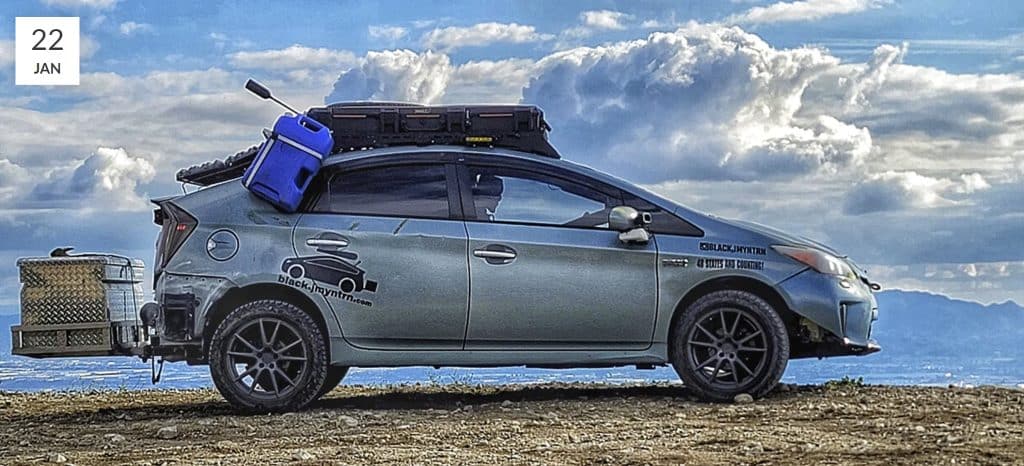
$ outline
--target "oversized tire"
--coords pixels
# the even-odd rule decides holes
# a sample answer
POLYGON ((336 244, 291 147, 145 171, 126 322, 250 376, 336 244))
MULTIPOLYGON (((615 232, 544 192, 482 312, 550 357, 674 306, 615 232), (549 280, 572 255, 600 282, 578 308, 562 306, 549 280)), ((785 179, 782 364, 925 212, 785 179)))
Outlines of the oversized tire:
POLYGON ((789 337, 784 323, 774 308, 762 298, 750 292, 735 290, 723 290, 710 293, 693 302, 674 323, 670 334, 669 355, 674 368, 686 387, 700 398, 713 401, 731 401, 737 394, 746 393, 756 398, 766 394, 777 385, 783 374, 789 359, 789 337))
POLYGON ((318 398, 328 393, 338 386, 345 376, 346 376, 349 369, 348 367, 329 366, 327 376, 324 385, 318 398))
POLYGON ((211 374, 216 387, 229 403, 241 410, 255 412, 282 412, 302 409, 321 396, 328 377, 329 358, 326 340, 320 328, 311 317, 293 304, 276 300, 258 300, 240 306, 227 315, 215 331, 211 340, 209 359, 211 374))

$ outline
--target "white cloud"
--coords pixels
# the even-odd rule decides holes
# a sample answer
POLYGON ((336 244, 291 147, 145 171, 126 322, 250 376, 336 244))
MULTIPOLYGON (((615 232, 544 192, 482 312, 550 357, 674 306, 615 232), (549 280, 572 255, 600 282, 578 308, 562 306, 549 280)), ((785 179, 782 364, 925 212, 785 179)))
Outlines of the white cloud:
POLYGON ((448 27, 432 30, 423 35, 422 42, 425 48, 446 51, 467 47, 478 47, 498 43, 522 43, 547 41, 553 39, 554 35, 538 33, 533 26, 509 23, 485 22, 466 27, 448 27))
POLYGON ((842 120, 868 128, 882 156, 868 161, 868 169, 874 172, 916 170, 926 166, 948 178, 966 172, 979 172, 991 181, 1002 182, 1024 155, 1024 120, 1018 117, 1024 113, 1024 77, 1012 74, 955 74, 933 68, 903 64, 891 57, 905 53, 893 46, 880 47, 868 63, 841 65, 830 70, 807 88, 797 118, 829 113, 842 120), (862 78, 862 83, 850 82, 862 78))
POLYGON ((22 181, 26 173, 24 169, 18 165, 4 158, 0 158, 0 187, 6 187, 22 181))
POLYGON ((564 152, 599 166, 645 180, 656 181, 673 178, 721 178, 748 179, 765 177, 788 178, 807 173, 836 171, 863 163, 873 145, 868 131, 830 116, 828 111, 802 121, 794 116, 802 104, 801 97, 807 85, 840 62, 819 49, 776 50, 757 37, 739 29, 692 23, 674 33, 654 33, 645 39, 570 50, 544 57, 538 64, 539 72, 524 91, 524 101, 543 106, 557 129, 552 135, 554 142, 572 141, 572 145, 562 144, 564 152), (646 163, 639 164, 620 155, 624 152, 645 154, 646 163))
POLYGON ((528 59, 519 59, 471 61, 454 67, 446 55, 430 51, 419 53, 407 50, 381 52, 369 52, 359 65, 341 74, 335 83, 333 92, 324 100, 329 103, 356 100, 393 100, 432 104, 449 103, 515 103, 520 100, 523 87, 527 84, 534 69, 535 62, 528 59))
POLYGON ((956 195, 967 195, 986 190, 992 187, 980 173, 971 173, 961 174, 958 180, 925 176, 912 171, 888 171, 871 175, 848 192, 843 206, 846 213, 856 215, 882 211, 916 209, 928 209, 946 206, 957 205, 956 195))
POLYGON ((114 8, 119 1, 120 0, 41 0, 44 5, 52 7, 56 7, 74 10, 84 8, 96 10, 106 10, 114 8))
POLYGON ((847 88, 845 100, 848 105, 863 105, 868 101, 867 94, 878 91, 884 84, 893 65, 901 63, 907 52, 907 44, 903 43, 901 47, 885 44, 877 47, 873 52, 872 57, 864 67, 849 77, 843 78, 847 88))
POLYGON ((782 2, 775 3, 765 6, 756 6, 740 14, 732 16, 726 21, 733 23, 754 24, 811 21, 837 15, 856 13, 880 7, 891 2, 888 0, 798 0, 800 1, 782 2))
POLYGON ((595 29, 610 30, 620 30, 625 29, 624 21, 632 20, 633 16, 625 13, 608 10, 595 10, 591 11, 585 11, 580 14, 581 21, 584 26, 595 29))
POLYGON ((971 173, 969 174, 961 174, 960 178, 963 185, 956 188, 958 192, 969 194, 979 191, 990 189, 991 185, 980 173, 971 173))
POLYGON ((119 26, 119 31, 121 35, 130 36, 140 33, 148 33, 153 32, 154 29, 152 25, 147 23, 140 23, 133 21, 127 21, 121 23, 119 26))
POLYGON ((411 23, 415 29, 422 29, 436 25, 440 21, 433 19, 421 19, 419 20, 412 20, 411 23))
POLYGON ((20 189, 29 179, 27 170, 20 166, 4 158, 0 158, 0 202, 5 203, 15 196, 21 193, 20 189))
POLYGON ((450 82, 442 99, 443 103, 516 103, 520 100, 523 88, 528 82, 534 71, 534 61, 527 59, 508 59, 496 61, 472 61, 455 67, 450 82))
POLYGON ((943 193, 952 187, 951 181, 921 175, 911 171, 901 172, 890 171, 870 176, 867 180, 860 183, 849 192, 843 206, 846 213, 855 215, 888 210, 919 209, 931 208, 946 205, 950 205, 954 202, 944 197, 943 193))
POLYGON ((74 205, 114 210, 134 210, 146 208, 146 203, 137 190, 139 186, 152 180, 155 175, 155 167, 145 158, 131 156, 122 148, 98 147, 94 153, 68 170, 55 170, 33 190, 30 203, 41 203, 45 205, 68 203, 74 205))
POLYGON ((408 34, 408 30, 406 28, 398 26, 384 26, 370 25, 368 28, 368 34, 372 39, 383 40, 391 42, 394 42, 404 37, 408 34))
POLYGON ((249 69, 284 70, 312 68, 320 69, 327 68, 334 70, 347 67, 356 63, 356 58, 351 51, 322 48, 312 48, 296 44, 283 49, 255 51, 241 51, 229 55, 229 63, 236 68, 249 69))
POLYGON ((329 102, 356 100, 393 100, 423 103, 438 103, 443 96, 453 72, 449 56, 429 51, 419 54, 409 50, 395 50, 380 52, 368 52, 360 65, 341 74, 334 86, 334 91, 325 99, 329 102))
MULTIPOLYGON (((620 12, 608 10, 592 10, 579 13, 580 25, 564 29, 559 35, 554 47, 555 50, 562 50, 577 46, 585 39, 599 32, 625 30, 626 26, 625 22, 634 20, 634 16, 620 12)), ((674 22, 674 12, 669 23, 653 20, 644 21, 641 25, 642 28, 649 29, 666 27, 674 22)))

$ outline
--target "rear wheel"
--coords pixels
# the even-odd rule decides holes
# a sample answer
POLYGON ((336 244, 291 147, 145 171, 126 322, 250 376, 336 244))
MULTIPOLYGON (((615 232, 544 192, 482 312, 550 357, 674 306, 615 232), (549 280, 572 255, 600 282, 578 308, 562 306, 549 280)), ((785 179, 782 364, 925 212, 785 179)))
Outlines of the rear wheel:
POLYGON ((302 409, 320 396, 327 380, 328 370, 327 344, 319 327, 310 316, 292 304, 275 300, 261 300, 242 305, 230 313, 218 327, 212 338, 209 357, 211 374, 215 384, 226 400, 236 407, 247 411, 289 411, 302 409))
POLYGON ((719 401, 732 400, 737 394, 746 393, 756 397, 763 396, 778 384, 786 367, 789 356, 789 340, 785 325, 773 307, 760 297, 746 291, 724 290, 710 293, 691 304, 673 326, 670 356, 674 368, 688 389, 704 399, 719 401))

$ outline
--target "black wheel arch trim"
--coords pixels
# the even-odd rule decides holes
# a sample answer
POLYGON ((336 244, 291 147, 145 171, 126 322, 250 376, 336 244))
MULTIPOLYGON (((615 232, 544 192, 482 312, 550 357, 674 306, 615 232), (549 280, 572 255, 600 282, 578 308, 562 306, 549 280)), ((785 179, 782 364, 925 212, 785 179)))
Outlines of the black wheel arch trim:
MULTIPOLYGON (((284 301, 294 305, 304 312, 311 316, 318 325, 325 338, 329 356, 331 348, 331 326, 328 321, 324 308, 307 295, 296 289, 273 282, 261 282, 239 287, 233 287, 216 296, 211 297, 212 301, 203 318, 202 340, 204 363, 208 359, 211 341, 214 332, 227 315, 243 303, 268 299, 284 301)), ((332 316, 339 333, 343 333, 341 329, 341 323, 333 312, 329 312, 332 316)))
POLYGON ((787 297, 775 287, 760 279, 745 275, 722 275, 708 278, 690 288, 676 304, 672 312, 671 318, 668 324, 668 330, 665 335, 666 341, 671 341, 673 328, 678 320, 690 305, 701 297, 715 291, 726 290, 733 290, 746 291, 754 294, 763 299, 770 304, 787 324, 791 324, 798 314, 793 310, 787 297))

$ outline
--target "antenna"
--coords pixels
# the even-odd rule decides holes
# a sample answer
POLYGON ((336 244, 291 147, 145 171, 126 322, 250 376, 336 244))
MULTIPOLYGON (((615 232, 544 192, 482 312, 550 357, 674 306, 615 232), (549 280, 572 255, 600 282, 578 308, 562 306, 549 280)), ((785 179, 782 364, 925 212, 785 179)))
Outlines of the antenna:
POLYGON ((276 98, 272 95, 270 90, 258 82, 250 78, 245 84, 245 88, 262 99, 270 99, 290 111, 297 115, 301 114, 301 113, 282 101, 276 98))

